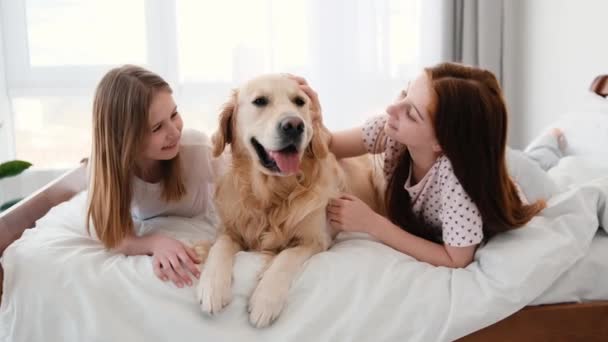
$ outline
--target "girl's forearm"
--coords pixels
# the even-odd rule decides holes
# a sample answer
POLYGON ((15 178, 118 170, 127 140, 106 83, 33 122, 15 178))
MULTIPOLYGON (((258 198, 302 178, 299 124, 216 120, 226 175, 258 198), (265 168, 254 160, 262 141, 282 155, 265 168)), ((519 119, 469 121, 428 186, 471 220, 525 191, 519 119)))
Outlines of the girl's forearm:
POLYGON ((362 127, 356 127, 348 130, 336 132, 332 132, 329 143, 329 150, 339 159, 359 156, 368 153, 361 136, 362 127))
POLYGON ((414 235, 406 231, 395 225, 383 216, 378 215, 378 224, 373 226, 369 233, 386 245, 401 252, 409 255, 422 262, 426 262, 435 266, 443 266, 455 268, 462 267, 454 262, 443 245, 432 242, 414 235))
POLYGON ((113 251, 127 255, 152 255, 153 246, 155 239, 155 235, 151 234, 142 236, 138 236, 131 234, 125 237, 113 251))

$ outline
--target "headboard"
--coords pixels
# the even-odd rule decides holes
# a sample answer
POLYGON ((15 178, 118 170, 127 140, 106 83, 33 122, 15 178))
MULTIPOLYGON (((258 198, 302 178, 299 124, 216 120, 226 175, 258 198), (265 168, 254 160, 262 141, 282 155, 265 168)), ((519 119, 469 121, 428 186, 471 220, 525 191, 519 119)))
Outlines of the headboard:
POLYGON ((590 89, 593 92, 603 97, 608 97, 608 75, 600 75, 595 78, 591 84, 590 89))
MULTIPOLYGON (((34 227, 37 220, 46 214, 51 208, 60 203, 68 200, 81 191, 85 189, 87 185, 86 172, 86 162, 82 162, 79 167, 69 171, 44 187, 0 214, 0 256, 4 252, 5 248, 21 236, 25 229, 34 227)), ((3 284, 3 269, 0 264, 0 301, 2 296, 3 284)))
POLYGON ((0 256, 6 247, 21 236, 24 230, 35 226, 35 221, 43 216, 54 206, 69 199, 79 192, 85 189, 87 184, 86 175, 86 164, 82 163, 78 167, 67 172, 31 195, 19 202, 9 209, 0 214, 0 256))

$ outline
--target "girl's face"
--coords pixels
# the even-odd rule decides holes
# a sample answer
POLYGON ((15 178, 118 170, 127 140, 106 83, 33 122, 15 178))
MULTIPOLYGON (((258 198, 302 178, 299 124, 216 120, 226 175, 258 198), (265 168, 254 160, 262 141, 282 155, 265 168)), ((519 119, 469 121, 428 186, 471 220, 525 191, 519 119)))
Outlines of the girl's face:
POLYGON ((177 107, 170 91, 158 91, 154 96, 149 110, 148 121, 148 131, 143 145, 142 158, 149 160, 169 160, 175 158, 179 151, 179 146, 183 124, 181 117, 177 111, 177 107))
POLYGON ((421 148, 432 148, 434 152, 441 152, 435 133, 432 119, 432 115, 434 108, 435 95, 430 85, 430 81, 426 72, 422 72, 414 81, 409 84, 407 89, 403 90, 395 102, 387 107, 386 111, 389 116, 384 129, 386 134, 393 139, 405 145, 410 149, 421 148))

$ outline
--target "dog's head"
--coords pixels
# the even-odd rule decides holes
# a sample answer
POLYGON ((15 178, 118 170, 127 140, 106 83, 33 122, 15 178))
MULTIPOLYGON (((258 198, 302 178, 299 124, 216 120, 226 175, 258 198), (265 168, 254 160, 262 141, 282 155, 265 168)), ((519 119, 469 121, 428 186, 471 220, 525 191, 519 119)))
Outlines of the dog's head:
POLYGON ((214 155, 220 155, 227 144, 232 144, 232 152, 249 156, 255 167, 265 174, 283 176, 295 174, 300 170, 300 164, 305 155, 315 158, 325 158, 328 152, 326 139, 321 136, 324 130, 318 122, 313 123, 310 114, 310 100, 295 81, 283 75, 264 75, 251 80, 235 91, 220 114, 219 130, 214 134, 214 155))

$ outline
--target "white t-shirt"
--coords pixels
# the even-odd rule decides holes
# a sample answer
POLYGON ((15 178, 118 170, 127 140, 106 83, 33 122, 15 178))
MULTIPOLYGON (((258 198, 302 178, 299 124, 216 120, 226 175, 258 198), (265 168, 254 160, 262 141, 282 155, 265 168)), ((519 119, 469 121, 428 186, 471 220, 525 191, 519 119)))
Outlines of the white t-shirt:
POLYGON ((193 217, 209 213, 213 208, 212 198, 214 191, 214 184, 217 178, 224 170, 224 160, 222 156, 215 159, 212 155, 212 146, 209 138, 201 132, 194 130, 184 130, 181 137, 179 154, 182 165, 184 184, 187 193, 178 201, 167 202, 162 197, 162 183, 148 183, 135 176, 133 182, 133 195, 131 207, 131 213, 136 220, 143 220, 158 216, 170 216, 193 217))

